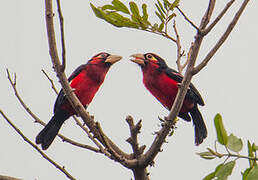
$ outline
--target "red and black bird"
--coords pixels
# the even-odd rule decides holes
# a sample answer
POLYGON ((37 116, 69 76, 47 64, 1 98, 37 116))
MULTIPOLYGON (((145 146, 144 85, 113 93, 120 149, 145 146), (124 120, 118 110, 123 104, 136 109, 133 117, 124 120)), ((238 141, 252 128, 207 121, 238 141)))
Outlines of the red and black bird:
MULTIPOLYGON (((72 88, 73 88, 74 92, 82 104, 86 108, 90 104, 94 96, 103 82, 108 71, 112 64, 116 63, 118 61, 123 57, 114 55, 107 54, 109 53, 102 52, 92 57, 87 63, 80 66, 74 71, 68 79, 72 88)), ((37 135, 36 139, 36 143, 41 145, 43 150, 46 150, 54 140, 58 132, 65 120, 66 120, 71 116, 76 114, 75 110, 71 106, 63 90, 61 89, 56 100, 54 107, 54 115, 48 123, 41 132, 37 135)))
MULTIPOLYGON (((166 108, 170 110, 172 106, 178 91, 178 85, 183 81, 183 76, 176 71, 168 67, 166 63, 162 58, 155 54, 151 53, 147 53, 145 54, 135 54, 130 56, 134 58, 130 60, 135 63, 139 64, 143 73, 143 83, 153 96, 166 108)), ((178 116, 186 121, 193 121, 194 128, 195 132, 195 144, 199 146, 207 136, 207 130, 201 114, 198 108, 198 105, 204 106, 204 102, 200 94, 191 82, 188 90, 186 95, 181 109, 178 116)))

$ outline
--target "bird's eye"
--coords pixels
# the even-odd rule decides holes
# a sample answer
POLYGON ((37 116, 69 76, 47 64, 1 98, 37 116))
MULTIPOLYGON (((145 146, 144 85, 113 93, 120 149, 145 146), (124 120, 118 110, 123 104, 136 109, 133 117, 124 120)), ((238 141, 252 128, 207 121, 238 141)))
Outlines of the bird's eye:
POLYGON ((149 54, 147 56, 148 59, 152 59, 153 56, 149 54))
POLYGON ((107 57, 107 55, 108 54, 104 53, 102 54, 101 55, 102 59, 103 58, 107 57))

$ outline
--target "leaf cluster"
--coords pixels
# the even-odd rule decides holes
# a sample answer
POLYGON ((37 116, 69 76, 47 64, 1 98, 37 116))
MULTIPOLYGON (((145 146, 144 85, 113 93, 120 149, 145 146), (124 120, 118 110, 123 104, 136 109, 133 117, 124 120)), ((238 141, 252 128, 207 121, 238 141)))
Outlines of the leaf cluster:
POLYGON ((214 119, 214 123, 217 135, 217 141, 220 145, 224 146, 227 152, 226 154, 220 153, 207 147, 208 151, 199 153, 197 154, 201 157, 205 159, 213 159, 217 157, 219 158, 226 157, 226 160, 222 163, 217 166, 214 171, 206 176, 203 180, 225 180, 231 175, 236 163, 236 160, 243 158, 248 159, 249 163, 249 167, 242 173, 242 179, 245 180, 257 180, 258 178, 258 170, 256 153, 258 150, 258 146, 255 145, 255 143, 250 144, 250 141, 247 141, 248 152, 248 156, 244 156, 239 154, 240 152, 243 148, 243 144, 242 139, 237 137, 233 134, 228 135, 228 134, 225 128, 222 120, 222 116, 219 114, 217 114, 214 119), (227 162, 229 158, 231 158, 234 157, 235 159, 231 161, 227 162))
POLYGON ((133 0, 129 2, 128 6, 122 2, 118 0, 112 0, 111 4, 107 4, 100 7, 95 7, 92 3, 90 4, 93 11, 98 18, 102 19, 111 24, 117 27, 124 27, 137 29, 142 30, 147 30, 153 32, 165 33, 167 24, 177 15, 173 12, 175 7, 179 5, 179 0, 176 0, 172 3, 167 0, 163 0, 163 4, 159 1, 161 0, 157 0, 157 3, 155 3, 156 9, 155 14, 160 20, 160 22, 151 23, 149 20, 149 16, 147 8, 147 4, 143 3, 140 8, 133 0))

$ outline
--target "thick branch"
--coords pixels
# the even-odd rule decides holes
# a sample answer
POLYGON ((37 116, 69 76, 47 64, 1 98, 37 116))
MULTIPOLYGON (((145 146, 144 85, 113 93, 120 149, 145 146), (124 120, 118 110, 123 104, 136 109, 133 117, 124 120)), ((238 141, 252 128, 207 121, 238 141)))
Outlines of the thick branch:
POLYGON ((0 175, 0 180, 23 180, 21 179, 20 179, 12 177, 0 175))
POLYGON ((224 42, 225 42, 229 35, 232 31, 239 19, 241 15, 249 1, 250 0, 245 0, 242 4, 241 6, 235 15, 233 19, 229 25, 228 26, 226 30, 219 40, 207 55, 204 59, 198 66, 194 68, 193 73, 193 74, 197 74, 200 70, 204 68, 214 55, 224 42))
MULTIPOLYGON (((47 30, 50 54, 53 65, 61 84, 66 95, 70 103, 75 110, 82 118, 84 122, 89 128, 90 130, 99 141, 104 145, 104 142, 96 128, 94 120, 91 119, 90 115, 86 112, 84 108, 76 96, 73 92, 68 82, 67 78, 65 74, 62 70, 62 66, 60 63, 59 56, 58 58, 57 48, 56 44, 54 27, 53 20, 53 15, 52 0, 45 0, 46 12, 46 18, 47 30)), ((107 137, 106 138, 113 149, 119 154, 125 157, 129 157, 131 156, 125 153, 119 148, 107 137)))
MULTIPOLYGON (((204 36, 198 31, 195 37, 195 40, 192 47, 192 52, 190 55, 189 62, 182 82, 170 112, 166 119, 164 125, 160 131, 158 132, 156 137, 148 151, 145 153, 139 161, 139 163, 141 167, 145 167, 149 165, 154 159, 160 150, 162 145, 165 141, 165 139, 176 122, 176 118, 182 106, 182 105, 193 75, 192 73, 200 48, 204 36)), ((210 17, 213 10, 215 1, 211 0, 207 10, 202 19, 202 21, 199 28, 200 29, 204 28, 208 22, 210 17)))
POLYGON ((140 132, 140 130, 142 126, 141 121, 142 123, 141 119, 135 126, 133 118, 131 116, 127 116, 126 120, 129 126, 130 130, 130 132, 131 136, 126 140, 132 147, 134 155, 134 159, 135 158, 137 159, 143 152, 146 147, 145 145, 144 145, 140 147, 139 148, 138 138, 139 137, 137 137, 140 132))
POLYGON ((64 165, 63 167, 58 164, 44 153, 43 151, 39 149, 37 145, 36 145, 31 141, 16 127, 8 118, 3 112, 4 111, 0 110, 0 113, 8 123, 10 125, 11 125, 14 130, 28 143, 44 157, 42 158, 44 158, 48 161, 63 173, 68 177, 66 178, 72 179, 70 180, 75 180, 75 179, 69 172, 65 170, 64 165))
MULTIPOLYGON (((76 123, 87 135, 92 141, 99 149, 100 150, 96 149, 98 151, 96 152, 101 152, 105 154, 106 156, 110 157, 110 154, 105 150, 104 149, 100 143, 95 139, 89 131, 78 119, 75 115, 71 116, 73 117, 76 123)), ((45 75, 51 84, 52 88, 57 95, 58 93, 57 89, 56 89, 53 81, 44 70, 42 70, 45 75)))
POLYGON ((96 126, 98 129, 100 134, 103 139, 105 146, 107 150, 111 155, 111 159, 113 159, 118 162, 125 167, 132 169, 133 168, 137 166, 138 162, 138 160, 136 159, 132 159, 132 160, 121 155, 117 153, 109 143, 110 143, 106 136, 104 134, 101 128, 99 123, 97 121, 96 126))
POLYGON ((133 173, 134 173, 135 180, 150 180, 149 176, 149 172, 148 174, 146 167, 145 169, 137 168, 138 169, 133 169, 133 173))

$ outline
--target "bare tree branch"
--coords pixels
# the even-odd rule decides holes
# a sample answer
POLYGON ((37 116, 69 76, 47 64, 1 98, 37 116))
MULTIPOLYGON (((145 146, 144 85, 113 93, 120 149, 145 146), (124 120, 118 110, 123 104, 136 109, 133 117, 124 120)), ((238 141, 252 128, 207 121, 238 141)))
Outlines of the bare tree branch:
MULTIPOLYGON (((87 128, 83 125, 75 115, 72 116, 76 123, 87 135, 92 141, 99 149, 100 150, 96 149, 98 153, 99 152, 103 153, 108 157, 110 157, 110 155, 102 146, 91 134, 87 128)), ((56 89, 52 79, 50 78, 44 70, 42 70, 43 72, 44 73, 51 84, 52 88, 58 96, 58 92, 57 89, 56 89)))
POLYGON ((45 75, 51 84, 51 86, 55 93, 58 94, 58 91, 55 86, 53 81, 46 72, 42 69, 43 74, 45 75))
POLYGON ((236 0, 231 0, 230 3, 229 1, 225 7, 213 22, 203 31, 204 36, 205 35, 210 32, 213 28, 220 20, 225 14, 230 7, 235 1, 236 0))
POLYGON ((23 180, 21 179, 20 179, 12 177, 0 175, 0 180, 23 180))
POLYGON ((61 7, 60 0, 55 1, 57 2, 57 8, 59 16, 60 26, 61 37, 62 53, 62 70, 64 73, 64 71, 66 67, 66 51, 65 44, 64 29, 64 19, 62 13, 61 7))
POLYGON ((111 158, 112 158, 116 161, 120 163, 122 165, 130 169, 132 169, 136 167, 137 167, 138 164, 138 160, 136 159, 130 159, 121 155, 122 154, 119 154, 114 150, 112 145, 108 143, 110 143, 110 142, 107 138, 107 137, 103 132, 101 128, 99 123, 97 122, 96 121, 96 126, 99 131, 100 134, 103 139, 103 140, 105 144, 105 146, 110 154, 111 154, 111 158))
MULTIPOLYGON (((14 79, 12 80, 11 76, 8 69, 7 68, 7 73, 8 79, 14 91, 15 95, 20 103, 26 111, 35 121, 35 123, 38 123, 44 126, 47 124, 45 123, 36 116, 25 103, 19 94, 16 87, 16 74, 14 74, 14 79)), ((66 137, 63 135, 59 133, 58 136, 63 140, 61 141, 66 142, 78 147, 79 147, 94 151, 99 153, 100 151, 98 149, 88 145, 82 144, 71 139, 66 137)))
POLYGON ((181 63, 181 57, 184 56, 184 52, 185 51, 181 52, 181 44, 180 37, 177 30, 176 26, 176 22, 174 20, 173 24, 173 28, 176 35, 176 39, 177 51, 177 58, 176 62, 178 70, 179 73, 182 74, 183 70, 187 63, 187 60, 183 66, 181 63))
POLYGON ((142 123, 141 119, 135 126, 134 121, 132 116, 127 116, 126 118, 126 122, 128 123, 130 130, 130 132, 131 136, 126 140, 132 147, 134 154, 135 158, 137 159, 143 152, 146 147, 145 145, 144 145, 140 147, 139 146, 138 139, 137 137, 140 132, 140 130, 142 126, 141 121, 142 123))
MULTIPOLYGON (((182 106, 186 93, 191 81, 193 74, 194 65, 196 61, 204 35, 199 31, 198 31, 195 37, 195 40, 190 50, 193 50, 190 54, 189 62, 182 82, 179 88, 177 95, 170 112, 165 121, 162 128, 157 134, 151 146, 147 152, 143 155, 139 161, 139 163, 141 167, 145 167, 151 163, 154 159, 160 150, 160 149, 171 129, 175 125, 176 121, 176 118, 182 106)), ((201 21, 199 28, 201 31, 205 28, 209 21, 213 11, 215 4, 215 0, 210 0, 209 5, 201 21)))
POLYGON ((199 28, 201 31, 200 33, 204 30, 209 22, 215 6, 216 0, 210 0, 209 3, 208 7, 205 14, 204 15, 201 21, 201 23, 199 27, 199 28))
POLYGON ((4 111, 0 110, 0 113, 3 117, 14 130, 29 144, 43 156, 43 158, 44 158, 48 161, 63 173, 68 177, 66 178, 72 179, 70 180, 75 180, 75 178, 66 170, 65 169, 63 165, 63 167, 61 166, 53 160, 48 156, 41 150, 39 149, 37 145, 36 145, 31 141, 16 127, 8 118, 3 112, 4 111))
MULTIPOLYGON (((54 26, 53 19, 53 15, 52 0, 45 0, 45 9, 46 13, 45 13, 47 28, 49 47, 50 54, 53 65, 64 91, 70 103, 75 110, 82 118, 84 122, 89 128, 90 130, 99 141, 104 145, 105 145, 103 138, 101 137, 99 132, 96 126, 95 122, 85 110, 85 109, 80 102, 76 96, 73 92, 69 84, 66 76, 62 69, 58 55, 55 36, 54 26)), ((107 140, 114 150, 121 156, 130 158, 131 156, 127 154, 124 152, 107 137, 106 138, 107 140)))
POLYGON ((185 19, 185 20, 191 24, 197 31, 198 32, 201 30, 191 21, 179 7, 180 6, 176 6, 176 7, 180 13, 185 19))
POLYGON ((239 19, 241 15, 249 1, 250 0, 245 0, 242 4, 241 6, 235 15, 233 19, 228 26, 226 30, 219 40, 207 55, 204 59, 198 66, 193 69, 193 74, 197 74, 200 70, 204 68, 214 55, 221 46, 225 41, 229 35, 232 31, 239 19))

